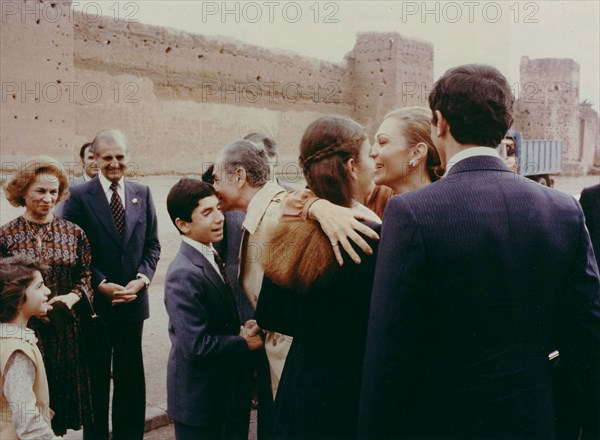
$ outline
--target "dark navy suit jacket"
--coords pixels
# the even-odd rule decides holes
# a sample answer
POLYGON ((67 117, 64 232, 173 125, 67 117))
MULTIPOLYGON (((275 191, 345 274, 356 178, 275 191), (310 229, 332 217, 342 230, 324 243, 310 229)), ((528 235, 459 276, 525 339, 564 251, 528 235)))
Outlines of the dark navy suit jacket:
POLYGON ((499 158, 473 157, 458 162, 443 179, 424 188, 392 198, 386 207, 374 283, 366 350, 359 422, 360 438, 503 438, 554 439, 552 370, 547 354, 558 348, 562 362, 578 373, 588 397, 587 416, 592 425, 600 420, 600 282, 581 208, 573 197, 543 186, 510 172, 499 158))
POLYGON ((234 280, 232 283, 236 297, 236 301, 241 321, 245 322, 253 318, 254 314, 254 308, 246 296, 241 287, 235 280, 238 280, 240 247, 242 238, 242 227, 245 217, 245 212, 234 210, 236 211, 228 211, 224 213, 225 218, 224 227, 224 240, 212 244, 224 261, 227 274, 230 280, 234 280))
MULTIPOLYGON (((125 202, 126 223, 123 241, 119 236, 109 204, 99 179, 96 178, 90 181, 70 188, 71 197, 65 201, 62 217, 79 225, 85 232, 89 240, 92 254, 92 284, 95 290, 101 281, 105 279, 109 282, 125 285, 136 277, 139 272, 152 280, 160 254, 160 245, 158 237, 156 213, 150 190, 147 186, 127 181, 125 185, 125 202)), ((147 289, 142 289, 134 301, 112 307, 110 300, 100 293, 95 293, 94 302, 97 313, 109 319, 120 319, 132 321, 140 321, 149 318, 149 303, 147 289)))
POLYGON ((600 261, 600 184, 586 188, 582 192, 580 198, 580 203, 584 212, 586 220, 586 224, 588 228, 594 249, 597 262, 600 261))
POLYGON ((239 336, 240 322, 232 293, 207 259, 196 249, 184 242, 170 265, 166 276, 164 301, 169 317, 168 330, 172 345, 168 359, 167 378, 168 412, 171 418, 179 423, 194 426, 205 426, 227 422, 234 423, 233 417, 249 417, 249 400, 245 406, 247 414, 232 414, 238 393, 246 386, 239 381, 245 380, 244 370, 248 348, 244 339, 239 336))

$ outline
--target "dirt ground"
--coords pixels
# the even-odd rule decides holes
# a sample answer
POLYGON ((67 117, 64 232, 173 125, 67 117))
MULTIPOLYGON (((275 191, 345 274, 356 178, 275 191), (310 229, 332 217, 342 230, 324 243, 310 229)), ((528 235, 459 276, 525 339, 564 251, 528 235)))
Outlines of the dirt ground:
MULTIPOLYGON (((170 346, 167 330, 168 319, 163 302, 163 286, 165 275, 168 265, 175 255, 179 247, 180 239, 168 216, 166 208, 166 197, 171 187, 179 180, 180 176, 148 176, 140 178, 139 182, 149 186, 152 191, 156 207, 159 224, 159 235, 162 247, 161 256, 156 273, 150 288, 150 318, 145 322, 143 345, 146 372, 147 398, 148 405, 166 408, 166 363, 170 346)), ((573 195, 577 197, 583 188, 600 183, 600 176, 590 176, 575 178, 557 176, 555 180, 555 189, 573 195)), ((23 209, 17 209, 10 206, 2 193, 0 203, 0 224, 4 224, 22 213, 23 209)), ((146 434, 146 439, 168 439, 172 434, 172 427, 167 426, 146 434)))

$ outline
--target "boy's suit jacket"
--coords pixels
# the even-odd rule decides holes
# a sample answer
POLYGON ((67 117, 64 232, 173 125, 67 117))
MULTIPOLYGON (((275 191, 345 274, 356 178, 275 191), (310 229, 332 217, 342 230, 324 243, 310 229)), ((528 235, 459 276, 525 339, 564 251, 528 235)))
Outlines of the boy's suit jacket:
MULTIPOLYGON (((167 379, 168 411, 171 418, 177 422, 193 426, 204 426, 223 422, 226 417, 231 417, 231 409, 247 375, 244 370, 248 348, 244 339, 239 336, 240 322, 232 293, 219 274, 203 255, 187 243, 183 242, 175 258, 170 265, 166 276, 164 301, 169 317, 168 330, 172 345, 168 360, 167 379)), ((235 417, 241 417, 245 414, 236 414, 235 417)))

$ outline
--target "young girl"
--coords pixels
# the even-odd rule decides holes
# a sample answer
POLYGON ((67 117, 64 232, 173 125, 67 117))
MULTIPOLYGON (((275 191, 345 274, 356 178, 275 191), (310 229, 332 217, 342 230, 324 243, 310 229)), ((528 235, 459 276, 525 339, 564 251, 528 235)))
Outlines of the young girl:
POLYGON ((46 374, 40 351, 37 347, 34 332, 26 327, 27 323, 32 316, 45 314, 52 308, 47 302, 50 291, 45 285, 41 273, 46 268, 23 255, 0 259, 0 340, 2 348, 0 352, 0 436, 1 440, 26 439, 50 440, 63 438, 54 436, 50 422, 53 413, 49 406, 49 396, 46 374))

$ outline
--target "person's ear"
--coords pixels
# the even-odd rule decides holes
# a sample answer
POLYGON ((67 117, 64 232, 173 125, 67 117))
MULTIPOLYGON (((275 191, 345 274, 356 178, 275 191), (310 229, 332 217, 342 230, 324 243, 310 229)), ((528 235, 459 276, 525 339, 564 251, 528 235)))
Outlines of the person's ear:
POLYGON ((358 177, 357 178, 356 168, 357 164, 355 159, 351 157, 348 161, 346 161, 344 165, 346 168, 349 174, 352 178, 356 180, 358 177))
POLYGON ((247 179, 247 174, 245 169, 241 167, 238 167, 235 172, 235 182, 237 187, 239 188, 243 187, 247 179))
POLYGON ((436 120, 437 118, 436 129, 436 134, 438 138, 442 138, 443 137, 447 134, 449 130, 449 126, 447 121, 443 116, 439 110, 435 110, 436 120))
POLYGON ((427 144, 424 142, 420 142, 413 148, 412 155, 412 159, 417 160, 415 161, 420 162, 426 158, 428 150, 427 144))
POLYGON ((187 235, 190 231, 191 230, 189 226, 188 227, 188 222, 185 221, 180 218, 175 218, 175 223, 177 227, 182 234, 187 235))

